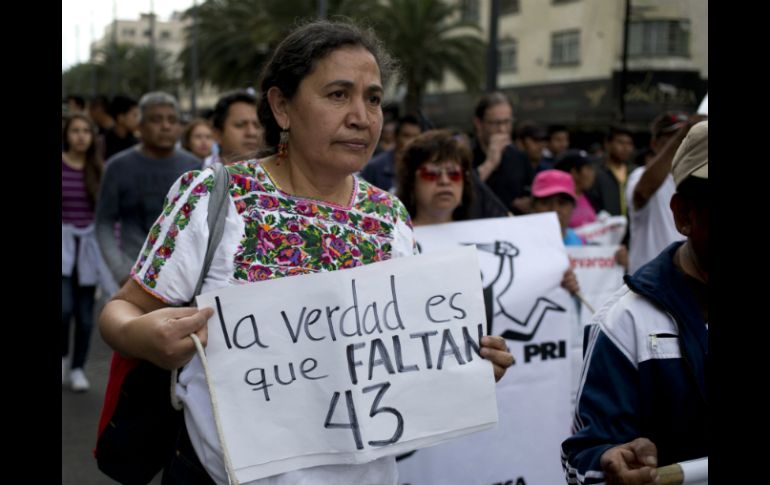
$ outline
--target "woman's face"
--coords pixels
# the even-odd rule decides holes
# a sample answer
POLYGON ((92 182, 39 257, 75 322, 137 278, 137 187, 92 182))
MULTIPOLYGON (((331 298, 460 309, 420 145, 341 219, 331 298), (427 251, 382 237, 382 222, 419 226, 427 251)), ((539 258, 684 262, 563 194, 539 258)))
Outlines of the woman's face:
POLYGON ((73 152, 84 153, 88 150, 93 140, 93 134, 89 125, 86 121, 79 119, 75 119, 70 124, 67 130, 67 139, 69 146, 69 150, 73 152))
POLYGON ((212 151, 212 147, 214 142, 212 129, 206 125, 201 123, 196 126, 191 132, 189 142, 192 153, 199 158, 204 159, 210 155, 212 151))
POLYGON ((463 174, 461 165, 455 161, 449 160, 440 162, 430 162, 423 165, 417 170, 415 184, 415 198, 417 215, 428 213, 434 216, 439 216, 452 213, 462 203, 463 191, 463 174))
POLYGON ((289 127, 288 162, 321 169, 325 172, 343 177, 362 169, 370 158, 378 142, 383 120, 381 101, 383 93, 379 68, 373 55, 365 48, 348 46, 336 50, 317 62, 315 69, 300 82, 298 90, 293 98, 285 102, 285 110, 279 110, 276 119, 281 126, 289 127))

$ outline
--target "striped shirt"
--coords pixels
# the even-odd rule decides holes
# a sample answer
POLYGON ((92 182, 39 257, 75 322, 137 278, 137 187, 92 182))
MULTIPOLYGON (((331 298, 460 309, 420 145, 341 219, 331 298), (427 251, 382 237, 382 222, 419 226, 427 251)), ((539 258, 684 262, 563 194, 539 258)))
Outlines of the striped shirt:
POLYGON ((94 210, 88 198, 85 182, 84 174, 84 170, 77 170, 72 168, 62 161, 62 223, 71 224, 79 228, 85 227, 94 221, 94 210))

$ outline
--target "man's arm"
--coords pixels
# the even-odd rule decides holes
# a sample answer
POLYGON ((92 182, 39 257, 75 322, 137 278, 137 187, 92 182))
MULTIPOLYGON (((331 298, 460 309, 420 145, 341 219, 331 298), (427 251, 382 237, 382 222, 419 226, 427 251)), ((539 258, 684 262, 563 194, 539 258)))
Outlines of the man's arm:
POLYGON ((113 162, 107 165, 101 184, 100 194, 96 205, 95 226, 95 232, 99 246, 105 261, 115 281, 120 285, 126 281, 133 263, 121 250, 115 236, 115 223, 119 221, 119 189, 118 185, 120 166, 113 162))
POLYGON ((679 146, 691 127, 698 122, 702 121, 707 118, 697 115, 690 118, 687 123, 674 134, 666 143, 661 151, 656 154, 642 175, 634 190, 633 197, 634 209, 639 210, 646 206, 650 199, 663 183, 670 172, 673 158, 679 146))
POLYGON ((587 351, 583 365, 584 379, 578 391, 575 418, 573 425, 573 435, 562 443, 562 464, 567 475, 574 483, 583 484, 603 483, 606 479, 602 458, 607 451, 620 444, 630 442, 638 437, 637 420, 632 418, 639 415, 638 404, 640 400, 638 394, 638 372, 628 356, 597 325, 592 328, 586 347, 587 351))

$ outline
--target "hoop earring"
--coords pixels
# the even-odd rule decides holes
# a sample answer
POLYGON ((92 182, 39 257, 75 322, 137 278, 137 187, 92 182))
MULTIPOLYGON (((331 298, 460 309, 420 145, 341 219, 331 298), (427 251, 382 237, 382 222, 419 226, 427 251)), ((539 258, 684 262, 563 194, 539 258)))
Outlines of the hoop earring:
POLYGON ((280 165, 281 161, 287 160, 288 154, 288 143, 289 133, 288 129, 282 129, 280 136, 279 143, 277 147, 277 158, 276 165, 280 165))

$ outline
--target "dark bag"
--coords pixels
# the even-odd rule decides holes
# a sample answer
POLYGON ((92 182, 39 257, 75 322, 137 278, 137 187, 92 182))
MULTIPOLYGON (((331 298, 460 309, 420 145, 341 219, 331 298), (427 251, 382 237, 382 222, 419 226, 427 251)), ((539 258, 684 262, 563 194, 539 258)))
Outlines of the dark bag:
MULTIPOLYGON (((160 368, 149 362, 123 357, 114 351, 99 425, 97 443, 94 453, 99 470, 115 480, 125 485, 146 484, 172 460, 176 441, 184 424, 183 413, 171 406, 171 371, 160 368)), ((229 181, 226 169, 219 163, 214 167, 214 184, 208 206, 209 239, 202 269, 194 295, 199 294, 205 276, 210 266, 214 251, 222 237, 227 210, 227 196, 229 181)))
POLYGON ((119 482, 128 485, 149 483, 153 478, 172 458, 176 439, 183 424, 183 414, 172 407, 169 393, 171 372, 144 361, 129 359, 113 353, 109 379, 95 453, 98 467, 102 472, 119 482), (108 409, 108 401, 113 403, 112 409, 108 409), (109 416, 107 423, 101 423, 109 416))

